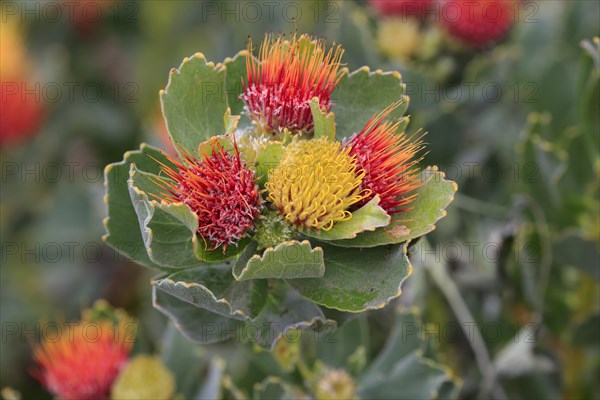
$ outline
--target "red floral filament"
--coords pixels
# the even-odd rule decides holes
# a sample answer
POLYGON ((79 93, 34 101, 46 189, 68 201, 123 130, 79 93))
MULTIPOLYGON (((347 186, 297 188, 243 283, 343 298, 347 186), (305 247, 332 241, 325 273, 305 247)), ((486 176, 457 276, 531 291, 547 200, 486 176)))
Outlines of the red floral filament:
MULTIPOLYGON (((326 52, 322 40, 311 40, 306 34, 299 38, 295 36, 289 41, 279 37, 267 36, 261 45, 258 60, 251 55, 247 57, 247 82, 242 81, 244 90, 241 96, 246 105, 246 110, 251 118, 269 131, 279 131, 285 129, 295 132, 300 131, 311 133, 314 125, 309 103, 315 97, 319 98, 321 108, 330 111, 331 107, 330 96, 339 80, 338 71, 343 50, 338 44, 326 52)), ((251 41, 249 47, 251 52, 251 41)))
POLYGON ((380 199, 379 205, 390 215, 408 210, 406 206, 417 197, 413 192, 421 185, 419 170, 415 167, 419 160, 415 158, 417 153, 423 148, 421 140, 413 141, 403 133, 397 133, 400 122, 383 121, 400 103, 395 103, 379 115, 372 117, 362 131, 353 136, 347 144, 351 149, 349 154, 356 157, 359 167, 365 170, 365 174, 361 188, 371 190, 370 195, 357 204, 358 208, 370 201, 375 195, 379 195, 380 199))
POLYGON ((164 186, 171 196, 164 200, 171 202, 181 202, 187 205, 196 213, 199 223, 198 233, 204 240, 210 242, 209 250, 213 250, 223 245, 223 252, 228 245, 235 244, 242 238, 254 227, 254 222, 260 212, 260 191, 255 182, 253 171, 246 168, 241 159, 237 148, 234 144, 234 154, 224 150, 221 145, 215 144, 211 154, 202 159, 194 158, 190 153, 184 156, 184 163, 170 157, 170 161, 178 168, 174 169, 163 164, 162 169, 173 182, 164 186))

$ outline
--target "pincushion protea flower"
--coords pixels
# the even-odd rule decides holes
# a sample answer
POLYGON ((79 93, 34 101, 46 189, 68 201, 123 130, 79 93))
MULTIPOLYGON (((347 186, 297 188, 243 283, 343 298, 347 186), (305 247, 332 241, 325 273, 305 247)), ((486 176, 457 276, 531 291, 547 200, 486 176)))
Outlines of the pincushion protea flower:
MULTIPOLYGON (((320 98, 320 107, 330 112, 331 106, 330 96, 340 78, 338 71, 343 50, 338 44, 326 51, 323 39, 315 40, 304 34, 298 38, 295 34, 290 41, 280 36, 276 38, 268 34, 261 45, 258 60, 251 56, 247 56, 247 82, 242 82, 244 89, 240 97, 244 100, 249 117, 263 130, 276 132, 285 129, 295 132, 301 131, 311 133, 314 125, 309 103, 315 97, 320 98)), ((250 41, 249 49, 252 50, 250 41)))
POLYGON ((357 168, 356 159, 349 154, 350 148, 342 148, 340 142, 330 142, 325 138, 305 141, 301 140, 293 143, 287 147, 284 157, 280 165, 270 172, 269 179, 266 185, 269 192, 269 198, 278 210, 294 227, 307 228, 313 228, 319 230, 330 230, 337 221, 349 220, 353 215, 347 209, 369 195, 369 191, 360 189, 361 181, 365 172, 357 168))
POLYGON ((472 46, 481 47, 501 39, 511 26, 513 22, 515 4, 518 4, 518 0, 480 0, 476 1, 464 0, 446 0, 442 5, 442 22, 450 34, 472 46))
POLYGON ((126 325, 122 322, 117 325, 107 320, 94 322, 84 321, 73 326, 73 329, 62 333, 58 340, 46 340, 35 350, 34 357, 38 367, 32 373, 51 393, 62 399, 94 400, 107 398, 113 383, 127 360, 131 350, 132 343, 131 336, 126 333, 126 325))
POLYGON ((422 148, 421 140, 413 141, 403 133, 398 133, 400 122, 384 121, 389 115, 401 102, 393 104, 377 116, 373 116, 362 131, 353 136, 346 145, 349 150, 349 154, 357 159, 358 165, 364 172, 361 187, 370 191, 369 195, 357 203, 357 207, 364 205, 376 195, 380 197, 380 206, 390 215, 404 211, 404 207, 415 199, 415 195, 410 193, 420 186, 419 172, 416 165, 419 160, 415 157, 422 148))
POLYGON ((210 251, 222 246, 224 252, 230 244, 236 245, 254 226, 254 222, 259 214, 261 200, 260 191, 254 179, 254 171, 248 169, 242 161, 236 143, 233 147, 233 154, 223 148, 221 144, 214 142, 211 154, 200 160, 189 154, 184 155, 184 163, 169 156, 177 170, 163 164, 162 169, 173 182, 162 185, 169 192, 170 197, 162 200, 169 202, 181 202, 187 205, 197 214, 199 222, 198 234, 208 243, 210 251))

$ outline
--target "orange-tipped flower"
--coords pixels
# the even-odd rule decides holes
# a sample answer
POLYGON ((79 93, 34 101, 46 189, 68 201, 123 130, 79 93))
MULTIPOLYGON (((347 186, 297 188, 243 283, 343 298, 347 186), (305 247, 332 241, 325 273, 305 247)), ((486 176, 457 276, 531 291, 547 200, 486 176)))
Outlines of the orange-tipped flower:
MULTIPOLYGON (((244 90, 240 97, 245 101, 247 114, 261 127, 267 131, 279 131, 285 129, 295 132, 301 131, 311 133, 314 125, 309 103, 315 97, 319 97, 321 109, 331 110, 330 96, 340 78, 338 72, 343 51, 339 44, 326 51, 323 39, 315 40, 304 34, 298 38, 294 35, 291 40, 267 35, 261 46, 258 59, 251 56, 247 57, 247 82, 243 82, 244 90)), ((249 49, 252 50, 250 41, 249 49)))
POLYGON ((165 200, 169 202, 181 202, 187 205, 197 214, 199 222, 198 234, 210 245, 209 250, 213 250, 223 245, 223 252, 229 244, 235 244, 246 235, 248 231, 253 229, 255 219, 259 216, 261 198, 259 189, 254 178, 254 172, 246 167, 240 157, 237 145, 233 145, 233 154, 223 148, 219 143, 214 143, 211 154, 202 159, 198 159, 189 154, 185 155, 185 163, 171 158, 171 162, 176 165, 177 169, 173 169, 165 165, 162 166, 163 170, 174 183, 167 183, 166 188, 171 196, 165 200))
POLYGON ((117 325, 107 320, 92 322, 84 320, 67 331, 62 332, 58 340, 47 339, 35 350, 34 357, 38 367, 32 373, 46 388, 50 392, 61 399, 94 400, 107 398, 113 383, 127 360, 131 350, 132 343, 131 336, 126 332, 127 326, 122 322, 117 325))
POLYGON ((384 121, 400 102, 390 106, 380 114, 372 117, 362 131, 352 137, 346 145, 350 147, 350 155, 356 157, 359 167, 365 171, 361 188, 370 190, 371 194, 360 202, 358 206, 364 205, 376 195, 380 196, 380 206, 390 215, 407 210, 405 206, 415 199, 416 195, 411 192, 420 186, 419 171, 416 165, 419 160, 415 157, 422 148, 422 144, 420 140, 413 141, 402 132, 398 132, 400 122, 384 121))

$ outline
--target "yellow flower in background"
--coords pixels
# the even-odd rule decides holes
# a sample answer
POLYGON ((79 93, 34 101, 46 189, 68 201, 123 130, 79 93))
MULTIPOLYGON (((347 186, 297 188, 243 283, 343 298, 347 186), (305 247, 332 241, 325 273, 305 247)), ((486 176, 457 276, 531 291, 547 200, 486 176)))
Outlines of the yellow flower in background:
POLYGON ((382 18, 378 23, 377 44, 381 52, 388 57, 393 58, 410 58, 417 50, 421 42, 420 24, 417 19, 398 17, 391 17, 389 18, 382 18))
POLYGON ((306 141, 298 140, 287 147, 286 152, 280 165, 271 172, 266 186, 269 192, 269 199, 291 224, 299 228, 313 228, 319 230, 330 230, 336 222, 352 219, 352 215, 347 209, 369 195, 369 191, 359 189, 365 172, 358 170, 356 160, 348 154, 350 149, 341 147, 339 142, 329 142, 325 137, 314 140, 306 141))
POLYGON ((25 75, 29 69, 29 61, 26 50, 24 38, 24 31, 20 25, 18 18, 10 17, 4 13, 1 14, 2 21, 0 24, 0 79, 3 81, 11 80, 19 76, 25 75))
POLYGON ((128 400, 132 399, 143 400, 167 400, 172 399, 175 392, 175 378, 170 370, 166 368, 158 356, 138 355, 130 361, 124 368, 112 387, 111 394, 112 400, 128 400))

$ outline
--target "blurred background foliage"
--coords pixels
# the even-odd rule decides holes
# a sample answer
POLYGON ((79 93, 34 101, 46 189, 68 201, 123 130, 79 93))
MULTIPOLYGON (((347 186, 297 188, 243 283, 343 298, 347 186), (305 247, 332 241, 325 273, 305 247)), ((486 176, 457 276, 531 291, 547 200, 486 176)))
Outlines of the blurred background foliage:
MULTIPOLYGON (((410 247, 415 270, 398 301, 402 307, 418 309, 428 344, 420 345, 427 356, 450 366, 457 387, 442 393, 467 398, 600 398, 599 257, 600 231, 600 86, 599 24, 600 6, 597 1, 542 1, 525 3, 509 33, 497 44, 474 50, 453 40, 432 18, 422 21, 380 15, 363 1, 274 1, 273 12, 259 2, 260 16, 243 1, 153 1, 81 0, 95 5, 87 18, 68 12, 66 2, 20 1, 2 2, 1 61, 2 98, 1 293, 2 329, 0 387, 11 386, 26 397, 47 396, 30 375, 32 343, 39 341, 38 321, 69 321, 101 297, 133 314, 139 322, 138 351, 159 354, 176 376, 177 392, 190 396, 198 392, 200 383, 225 382, 225 388, 211 394, 235 397, 238 390, 250 394, 255 383, 272 374, 285 383, 262 387, 294 392, 300 378, 285 371, 285 362, 255 351, 252 346, 230 343, 208 347, 191 347, 151 306, 150 272, 130 262, 103 244, 103 165, 120 160, 123 152, 143 141, 169 147, 160 111, 158 91, 165 86, 169 70, 198 50, 217 63, 245 48, 249 35, 258 42, 265 32, 309 32, 344 44, 346 66, 401 71, 410 99, 410 132, 427 131, 428 152, 425 163, 437 165, 459 184, 459 194, 434 233, 410 247), (16 106, 4 99, 15 92, 25 91, 25 101, 16 106), (13 125, 24 126, 20 136, 6 134, 13 125)), ((394 324, 395 305, 352 321, 338 346, 349 343, 367 350, 362 360, 367 364, 377 356, 394 324)), ((334 364, 325 354, 320 362, 334 364)))

